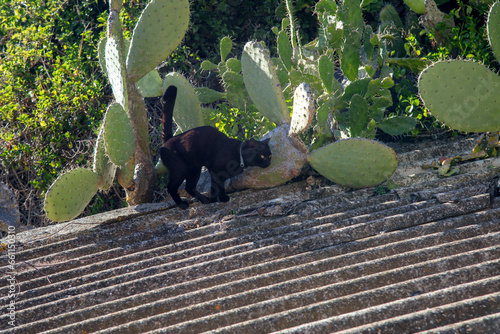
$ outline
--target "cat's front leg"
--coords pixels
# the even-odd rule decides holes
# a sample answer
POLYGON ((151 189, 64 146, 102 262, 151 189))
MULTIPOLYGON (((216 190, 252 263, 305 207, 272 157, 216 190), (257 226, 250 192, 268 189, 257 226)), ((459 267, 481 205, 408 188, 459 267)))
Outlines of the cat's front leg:
POLYGON ((220 202, 228 202, 230 199, 230 197, 226 195, 224 184, 223 184, 220 190, 219 195, 218 197, 220 202))
POLYGON ((221 174, 223 173, 217 173, 210 171, 211 179, 211 186, 210 195, 209 199, 211 203, 215 202, 219 199, 220 202, 225 202, 229 201, 230 198, 226 195, 224 185, 226 179, 228 179, 221 174))

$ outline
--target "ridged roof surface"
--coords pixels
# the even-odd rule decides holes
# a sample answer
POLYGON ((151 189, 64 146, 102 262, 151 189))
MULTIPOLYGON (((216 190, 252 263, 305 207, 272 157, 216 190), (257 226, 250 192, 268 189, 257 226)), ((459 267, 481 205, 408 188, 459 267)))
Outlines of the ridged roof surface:
MULTIPOLYGON (((270 333, 500 333, 500 200, 496 197, 500 157, 460 165, 461 173, 448 178, 439 178, 436 171, 424 170, 420 167, 444 155, 468 153, 474 144, 471 138, 428 145, 413 145, 408 152, 398 152, 400 165, 391 182, 401 187, 379 195, 372 189, 356 190, 344 189, 319 178, 295 183, 272 189, 233 194, 230 204, 214 204, 181 211, 168 203, 139 206, 20 233, 17 237, 15 263, 17 298, 15 302, 15 328, 8 325, 9 281, 2 278, 0 328, 6 333, 270 333)), ((0 264, 5 277, 10 272, 5 251, 0 264)))

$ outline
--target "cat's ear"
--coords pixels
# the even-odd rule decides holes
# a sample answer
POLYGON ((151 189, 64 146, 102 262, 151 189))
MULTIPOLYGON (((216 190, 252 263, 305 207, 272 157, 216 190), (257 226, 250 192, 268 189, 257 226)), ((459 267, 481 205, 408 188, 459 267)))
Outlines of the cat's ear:
POLYGON ((249 148, 255 148, 257 145, 257 141, 254 139, 252 138, 246 141, 248 145, 249 148))
POLYGON ((262 141, 260 142, 266 145, 268 145, 271 138, 268 138, 262 141))

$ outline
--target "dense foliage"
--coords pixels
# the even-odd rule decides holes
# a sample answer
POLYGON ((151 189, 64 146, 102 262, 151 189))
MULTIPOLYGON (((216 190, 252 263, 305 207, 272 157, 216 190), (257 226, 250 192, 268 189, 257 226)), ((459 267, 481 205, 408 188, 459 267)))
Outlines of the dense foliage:
MULTIPOLYGON (((57 175, 63 170, 88 164, 103 113, 110 100, 110 90, 97 62, 96 47, 105 30, 108 3, 100 0, 81 1, 69 0, 0 0, 0 179, 16 192, 24 223, 34 225, 45 224, 40 207, 44 194, 57 175)), ((278 0, 224 0, 196 0, 191 5, 191 25, 184 42, 162 67, 162 74, 175 69, 186 73, 196 85, 218 87, 217 79, 198 69, 202 59, 218 60, 218 41, 224 36, 231 36, 236 47, 233 55, 238 56, 245 42, 252 39, 262 40, 275 52, 276 37, 271 31, 272 26, 279 26, 286 13, 283 3, 278 0)), ((495 67, 487 42, 484 22, 487 6, 463 0, 438 2, 454 23, 452 28, 442 25, 430 32, 419 26, 417 15, 400 2, 392 1, 405 25, 403 34, 406 57, 435 60, 457 57, 474 59, 495 67)), ((395 103, 387 112, 396 115, 408 115, 418 120, 419 124, 411 133, 416 134, 441 129, 420 102, 415 85, 416 73, 406 67, 394 64, 395 86, 391 89, 395 103)), ((224 104, 211 117, 220 129, 234 136, 257 136, 262 125, 251 108, 246 115, 231 106, 224 104)), ((298 30, 304 45, 316 38, 318 25, 313 0, 297 0, 294 4, 298 30)), ((147 1, 125 1, 125 11, 121 13, 126 35, 130 32, 147 1)), ((116 196, 100 195, 95 197, 92 212, 96 212, 121 206, 125 203, 116 189, 112 189, 116 196)), ((364 19, 378 25, 378 13, 387 2, 374 0, 365 8, 364 19)), ((151 127, 158 130, 158 122, 151 127)))

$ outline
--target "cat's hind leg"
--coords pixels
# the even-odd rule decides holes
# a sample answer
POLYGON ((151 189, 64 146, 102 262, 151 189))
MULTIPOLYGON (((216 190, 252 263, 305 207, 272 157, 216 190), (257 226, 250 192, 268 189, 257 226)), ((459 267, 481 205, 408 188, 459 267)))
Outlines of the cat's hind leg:
POLYGON ((171 173, 169 172, 168 184, 167 185, 167 190, 170 195, 179 208, 183 209, 187 209, 189 207, 189 203, 186 201, 181 199, 180 195, 179 197, 178 189, 184 180, 184 177, 179 175, 174 175, 177 173, 171 173))
POLYGON ((194 168, 189 171, 187 176, 186 179, 186 191, 192 196, 197 199, 204 204, 210 203, 210 202, 209 198, 199 192, 196 188, 198 182, 200 177, 201 172, 201 168, 194 168))
POLYGON ((186 173, 187 167, 184 162, 175 155, 168 150, 162 147, 160 151, 161 158, 164 165, 167 166, 168 172, 168 179, 167 190, 178 207, 182 209, 185 209, 189 207, 189 203, 181 198, 178 193, 178 190, 183 181, 186 179, 186 173))

